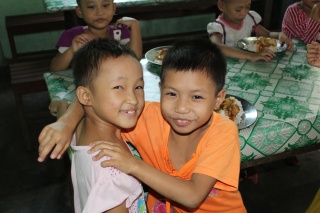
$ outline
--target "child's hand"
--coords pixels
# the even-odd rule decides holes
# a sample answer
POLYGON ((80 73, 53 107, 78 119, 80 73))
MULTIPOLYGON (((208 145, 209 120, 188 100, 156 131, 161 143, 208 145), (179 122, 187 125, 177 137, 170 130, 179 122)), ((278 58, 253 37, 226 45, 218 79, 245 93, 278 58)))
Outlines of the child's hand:
POLYGON ((284 43, 285 44, 287 45, 287 50, 293 51, 294 47, 294 43, 282 32, 280 32, 279 35, 279 41, 282 47, 284 43))
POLYGON ((54 148, 50 156, 51 159, 61 159, 62 155, 67 149, 69 146, 71 139, 72 136, 69 134, 64 134, 67 133, 73 132, 73 129, 69 129, 67 125, 63 125, 66 123, 57 121, 57 122, 48 125, 44 127, 40 134, 38 138, 39 143, 40 143, 38 151, 39 153, 38 161, 43 162, 46 157, 53 148, 54 148))
POLYGON ((131 174, 132 171, 135 166, 138 159, 135 157, 122 146, 117 143, 102 141, 97 141, 90 144, 93 147, 87 153, 91 154, 95 152, 100 151, 98 154, 93 157, 93 160, 96 161, 100 159, 105 156, 109 156, 111 158, 110 160, 102 161, 101 166, 103 167, 107 167, 112 166, 127 174, 131 174))
POLYGON ((95 38, 91 35, 87 33, 83 33, 81 34, 76 36, 73 40, 71 46, 73 54, 74 53, 78 51, 78 49, 79 49, 90 41, 94 39, 95 38))
POLYGON ((306 53, 307 60, 310 65, 320 67, 320 44, 318 42, 314 42, 314 41, 307 45, 307 55, 306 53))
POLYGON ((254 53, 248 53, 250 54, 249 58, 251 62, 255 62, 259 60, 263 60, 267 62, 269 62, 275 55, 275 53, 270 50, 265 50, 260 52, 254 53))
POLYGON ((117 20, 115 24, 115 28, 117 28, 119 24, 125 25, 129 28, 136 27, 134 26, 139 26, 139 24, 138 20, 135 19, 130 17, 124 17, 122 18, 117 20))

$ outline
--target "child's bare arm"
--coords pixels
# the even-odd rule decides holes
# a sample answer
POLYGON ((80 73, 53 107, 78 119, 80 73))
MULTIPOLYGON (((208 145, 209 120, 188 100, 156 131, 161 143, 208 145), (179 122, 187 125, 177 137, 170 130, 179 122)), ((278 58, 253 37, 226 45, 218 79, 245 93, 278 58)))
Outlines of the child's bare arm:
POLYGON ((128 213, 128 209, 126 207, 126 201, 123 202, 123 203, 111 209, 104 212, 105 213, 128 213))
POLYGON ((214 36, 211 36, 210 40, 214 43, 220 48, 222 52, 225 56, 235 58, 249 60, 252 62, 258 61, 259 60, 269 61, 276 55, 271 51, 267 50, 262 52, 256 53, 245 51, 238 49, 222 44, 221 39, 221 37, 213 35, 214 36))
POLYGON ((72 133, 73 133, 77 125, 81 119, 84 115, 84 111, 81 104, 79 102, 76 98, 75 100, 69 107, 65 113, 55 122, 44 127, 39 136, 38 139, 40 145, 38 150, 39 154, 38 161, 43 162, 46 157, 50 152, 53 148, 53 150, 50 156, 51 160, 56 158, 59 159, 63 156, 62 155, 66 150, 69 146, 72 137, 72 133))
POLYGON ((136 54, 139 59, 143 58, 142 57, 142 39, 140 30, 140 26, 138 20, 128 17, 124 17, 118 20, 117 20, 115 25, 116 27, 120 24, 126 25, 130 30, 131 31, 130 40, 129 46, 136 54))
POLYGON ((61 53, 59 53, 52 59, 50 67, 50 71, 54 71, 65 70, 69 68, 75 52, 80 48, 93 39, 93 37, 88 34, 84 33, 77 36, 73 39, 71 47, 68 48, 65 52, 61 53))
POLYGON ((126 173, 134 176, 146 184, 165 197, 179 203, 188 208, 195 208, 199 206, 207 196, 215 183, 216 183, 216 179, 206 175, 193 173, 191 180, 184 180, 169 175, 156 169, 143 161, 138 159, 128 152, 121 146, 117 143, 99 141, 92 144, 94 146, 88 153, 93 153, 97 151, 100 151, 98 155, 94 157, 94 160, 98 160, 104 156, 111 156, 110 160, 100 163, 104 167, 113 166, 126 173))

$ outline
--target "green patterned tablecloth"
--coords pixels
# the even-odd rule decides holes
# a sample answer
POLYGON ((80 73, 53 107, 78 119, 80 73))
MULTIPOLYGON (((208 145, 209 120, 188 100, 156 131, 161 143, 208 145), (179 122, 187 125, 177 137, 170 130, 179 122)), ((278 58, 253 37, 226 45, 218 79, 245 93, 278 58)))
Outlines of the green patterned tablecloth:
MULTIPOLYGON (((75 6, 77 6, 76 0, 43 0, 46 8, 47 12, 55 12, 60 11, 73 10, 75 6)), ((114 0, 114 1, 117 5, 117 7, 136 6, 150 5, 166 3, 181 2, 186 0, 114 0)))
MULTIPOLYGON (((295 41, 297 49, 295 52, 288 52, 278 53, 276 57, 273 61, 268 63, 261 61, 253 63, 245 60, 231 59, 227 59, 228 71, 226 81, 227 93, 240 97, 248 101, 255 106, 258 112, 258 118, 256 122, 248 128, 239 131, 242 157, 242 162, 246 162, 257 159, 315 144, 320 142, 320 68, 312 67, 307 64, 306 59, 306 47, 302 42, 295 41)), ((47 73, 44 76, 47 83, 49 92, 52 99, 67 99, 70 103, 75 96, 72 72, 70 70, 61 72, 47 73)), ((146 59, 142 59, 141 64, 143 65, 145 84, 145 99, 151 101, 160 101, 160 92, 158 86, 159 78, 157 74, 160 70, 160 66, 148 63, 146 59)))

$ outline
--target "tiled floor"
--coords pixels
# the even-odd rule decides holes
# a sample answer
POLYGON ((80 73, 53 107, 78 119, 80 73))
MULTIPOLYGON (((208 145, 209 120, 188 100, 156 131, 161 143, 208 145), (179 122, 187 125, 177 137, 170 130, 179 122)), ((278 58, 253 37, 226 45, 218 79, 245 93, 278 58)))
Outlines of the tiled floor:
MULTIPOLYGON (((69 213, 73 212, 69 178, 65 161, 61 160, 48 160, 43 163, 37 163, 37 137, 42 127, 47 123, 51 122, 55 119, 50 117, 42 119, 28 119, 31 136, 34 145, 34 149, 28 151, 23 148, 24 141, 21 135, 21 130, 18 121, 15 104, 12 91, 10 88, 8 73, 1 67, 0 72, 0 136, 1 140, 0 145, 0 213, 69 213)), ((301 165, 297 167, 287 165, 284 161, 279 161, 261 166, 257 167, 258 175, 258 183, 256 184, 246 178, 240 182, 240 192, 242 193, 245 204, 249 213, 303 213, 308 206, 320 185, 320 151, 316 151, 298 156, 301 165)), ((26 97, 25 102, 28 111, 45 110, 49 103, 48 93, 41 93, 26 97)))

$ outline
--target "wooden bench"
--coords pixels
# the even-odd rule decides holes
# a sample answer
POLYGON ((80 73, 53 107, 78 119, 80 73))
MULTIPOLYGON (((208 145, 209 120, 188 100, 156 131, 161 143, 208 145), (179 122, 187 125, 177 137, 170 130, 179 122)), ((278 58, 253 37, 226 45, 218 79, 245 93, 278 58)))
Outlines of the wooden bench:
MULTIPOLYGON (((26 148, 31 150, 32 146, 30 141, 26 119, 27 114, 25 112, 23 101, 23 96, 27 94, 47 91, 47 88, 43 78, 43 73, 48 72, 50 67, 51 60, 57 52, 56 49, 40 51, 32 51, 25 53, 18 53, 15 38, 16 36, 44 32, 61 30, 65 29, 65 21, 63 12, 57 12, 55 13, 47 13, 31 14, 11 16, 6 16, 5 21, 9 42, 12 54, 12 59, 9 65, 11 77, 11 83, 15 98, 20 122, 21 124, 23 135, 26 142, 26 148)), ((38 112, 32 115, 32 117, 41 117, 44 115, 49 115, 49 109, 45 112, 38 112)))
POLYGON ((52 57, 56 52, 56 50, 43 51, 23 53, 18 54, 15 40, 15 36, 36 33, 52 31, 61 30, 65 29, 64 15, 63 12, 59 12, 55 13, 47 13, 31 14, 11 16, 5 16, 5 22, 7 33, 12 55, 12 62, 24 60, 30 60, 30 58, 34 58, 39 59, 37 58, 52 57))
MULTIPOLYGON (((36 93, 48 90, 43 77, 43 73, 48 72, 51 59, 43 59, 19 62, 9 64, 11 76, 11 84, 16 102, 17 109, 20 123, 22 129, 22 133, 26 143, 26 149, 32 149, 32 144, 29 137, 28 128, 26 119, 27 113, 26 115, 23 100, 23 96, 27 94, 36 93)), ((31 118, 47 116, 51 113, 48 110, 44 112, 37 112, 31 115, 30 115, 31 118)))

